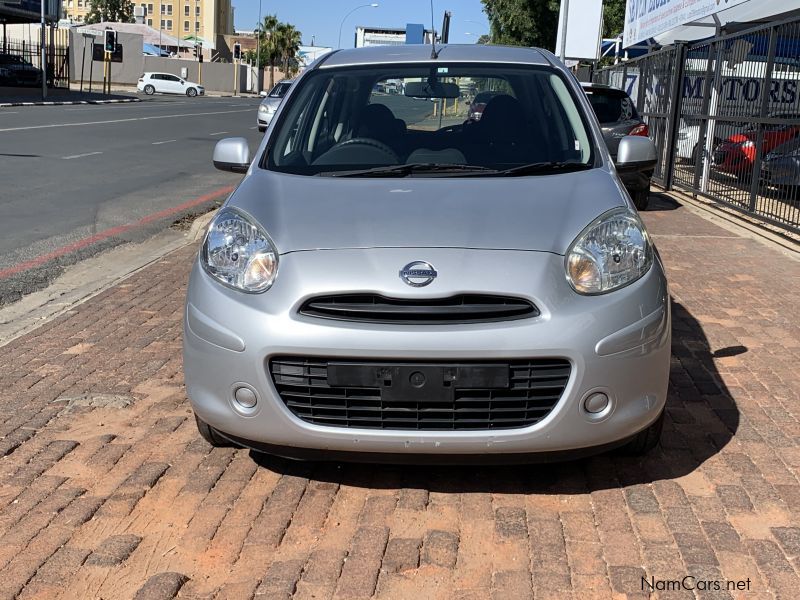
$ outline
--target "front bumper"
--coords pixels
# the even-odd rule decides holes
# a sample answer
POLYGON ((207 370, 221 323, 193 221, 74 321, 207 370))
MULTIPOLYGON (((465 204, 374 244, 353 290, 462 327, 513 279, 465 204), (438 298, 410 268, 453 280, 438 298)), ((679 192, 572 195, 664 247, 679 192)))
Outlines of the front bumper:
POLYGON ((650 426, 662 412, 666 400, 670 351, 670 318, 668 289, 661 265, 657 262, 641 280, 605 296, 587 297, 576 294, 566 282, 562 256, 540 252, 445 249, 372 249, 300 252, 283 255, 276 284, 265 294, 249 295, 230 290, 212 280, 196 262, 191 276, 184 319, 184 365, 187 391, 196 414, 221 433, 253 447, 279 447, 340 452, 434 455, 495 455, 564 452, 612 445, 650 426), (559 402, 545 418, 530 427, 517 429, 434 431, 357 429, 310 424, 292 415, 279 396, 268 372, 269 357, 287 355, 420 361, 564 358, 571 363, 571 375, 559 402), (380 325, 324 320, 297 315, 297 308, 310 296, 346 292, 375 292, 394 297, 446 297, 456 293, 501 293, 529 299, 542 311, 539 317, 504 322, 463 325, 380 325), (397 266, 422 257, 438 267, 441 276, 427 289, 408 288, 397 275, 397 266), (598 390, 611 398, 610 408, 598 418, 584 412, 582 400, 598 390), (258 401, 254 409, 244 409, 233 400, 233 390, 243 383, 257 393, 258 401), (348 285, 343 290, 341 265, 347 265, 348 285))
POLYGON ((257 122, 258 126, 265 128, 269 125, 275 113, 269 113, 271 112, 264 113, 260 112, 258 113, 257 122))

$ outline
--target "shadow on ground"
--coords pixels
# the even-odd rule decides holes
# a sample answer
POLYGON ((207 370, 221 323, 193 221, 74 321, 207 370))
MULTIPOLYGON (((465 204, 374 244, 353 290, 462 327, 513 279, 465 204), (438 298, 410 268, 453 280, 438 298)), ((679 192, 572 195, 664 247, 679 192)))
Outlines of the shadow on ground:
POLYGON ((673 329, 670 386, 661 445, 645 457, 636 458, 610 453, 571 462, 500 466, 451 466, 395 465, 297 461, 251 452, 253 459, 261 466, 279 473, 359 487, 382 488, 413 488, 439 492, 475 492, 537 494, 576 494, 679 477, 692 472, 727 445, 739 426, 739 412, 715 367, 713 357, 738 355, 748 350, 743 346, 711 349, 700 324, 680 303, 673 302, 673 329))

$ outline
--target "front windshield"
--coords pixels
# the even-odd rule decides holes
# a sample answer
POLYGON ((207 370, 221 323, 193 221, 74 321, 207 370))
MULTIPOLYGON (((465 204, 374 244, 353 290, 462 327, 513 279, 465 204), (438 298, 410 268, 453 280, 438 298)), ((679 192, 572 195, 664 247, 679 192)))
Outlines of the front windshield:
POLYGON ((310 73, 299 84, 273 133, 263 165, 270 170, 303 175, 333 175, 340 172, 409 165, 453 165, 462 174, 470 167, 477 169, 507 170, 537 163, 590 165, 593 160, 592 144, 582 113, 562 76, 552 68, 494 64, 474 65, 435 63, 424 65, 395 66, 391 65, 322 69, 310 73), (475 100, 481 100, 481 112, 476 115, 475 100))

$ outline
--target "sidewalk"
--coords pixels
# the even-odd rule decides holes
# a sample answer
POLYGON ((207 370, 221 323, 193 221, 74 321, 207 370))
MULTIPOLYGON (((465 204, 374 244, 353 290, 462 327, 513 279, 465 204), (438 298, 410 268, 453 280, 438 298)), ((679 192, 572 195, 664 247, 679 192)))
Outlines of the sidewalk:
POLYGON ((662 196, 644 216, 667 266, 675 308, 670 401, 662 446, 644 459, 605 456, 558 465, 499 468, 428 468, 291 463, 238 450, 212 449, 198 436, 181 380, 181 326, 184 286, 196 247, 183 248, 0 350, 0 598, 299 598, 474 599, 647 597, 645 579, 657 588, 677 579, 700 589, 657 593, 659 598, 795 598, 800 588, 800 299, 800 262, 753 239, 722 228, 662 196), (730 580, 739 591, 725 591, 730 580))

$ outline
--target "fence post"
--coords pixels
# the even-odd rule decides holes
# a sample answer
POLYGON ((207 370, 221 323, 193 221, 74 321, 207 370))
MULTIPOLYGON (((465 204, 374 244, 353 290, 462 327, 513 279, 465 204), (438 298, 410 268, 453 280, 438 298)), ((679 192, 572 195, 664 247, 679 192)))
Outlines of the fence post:
POLYGON ((683 83, 687 42, 677 42, 675 47, 674 66, 672 73, 672 88, 670 92, 667 121, 666 142, 666 157, 663 180, 665 191, 671 190, 674 173, 675 155, 675 148, 677 141, 677 135, 683 97, 683 83))
MULTIPOLYGON (((761 88, 761 104, 759 112, 759 118, 763 118, 768 117, 768 101, 771 88, 772 74, 777 44, 777 26, 772 26, 770 30, 769 46, 764 82, 761 88)), ((749 210, 752 214, 756 209, 756 202, 760 180, 761 163, 762 161, 765 123, 761 123, 758 127, 755 146, 756 154, 753 166, 752 177, 750 192, 749 210)))

